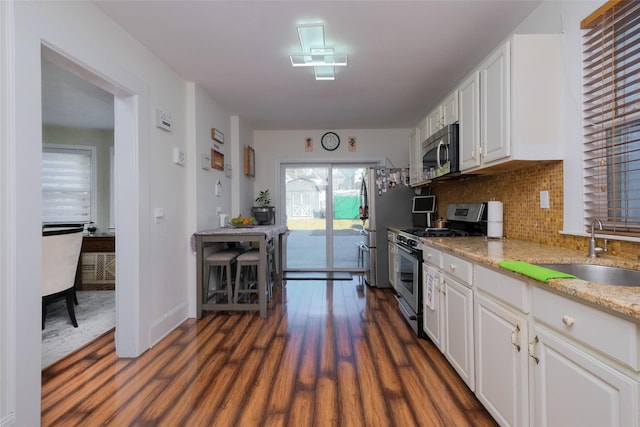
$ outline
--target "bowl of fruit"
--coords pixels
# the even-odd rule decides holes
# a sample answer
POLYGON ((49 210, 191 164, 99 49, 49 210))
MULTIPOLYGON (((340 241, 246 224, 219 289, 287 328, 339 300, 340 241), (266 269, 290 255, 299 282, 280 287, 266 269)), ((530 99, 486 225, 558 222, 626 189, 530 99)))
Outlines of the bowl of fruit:
POLYGON ((237 216, 232 218, 231 221, 231 226, 237 228, 248 228, 253 227, 257 224, 255 218, 251 217, 244 217, 240 214, 237 216))

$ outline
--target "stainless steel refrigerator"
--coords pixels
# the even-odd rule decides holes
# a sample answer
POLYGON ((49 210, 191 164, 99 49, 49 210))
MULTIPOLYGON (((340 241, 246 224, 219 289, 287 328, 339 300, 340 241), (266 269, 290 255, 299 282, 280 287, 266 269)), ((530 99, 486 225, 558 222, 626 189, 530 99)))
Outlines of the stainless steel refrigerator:
POLYGON ((365 224, 364 229, 365 240, 360 247, 364 251, 365 265, 365 281, 369 286, 383 288, 390 287, 389 278, 389 267, 387 233, 387 227, 392 226, 399 228, 412 227, 412 198, 416 192, 406 184, 408 175, 408 169, 375 167, 368 169, 362 182, 360 200, 360 215, 365 224))

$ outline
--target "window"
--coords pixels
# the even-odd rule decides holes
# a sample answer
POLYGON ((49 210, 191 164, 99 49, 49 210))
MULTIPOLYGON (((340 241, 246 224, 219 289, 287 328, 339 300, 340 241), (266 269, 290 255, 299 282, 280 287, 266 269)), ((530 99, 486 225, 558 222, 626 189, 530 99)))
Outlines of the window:
POLYGON ((608 2, 582 22, 583 38, 583 87, 585 171, 585 224, 588 228, 595 218, 601 219, 607 234, 640 235, 640 2, 613 0, 608 2))
POLYGON ((91 147, 56 145, 44 145, 42 159, 42 201, 43 223, 87 223, 95 220, 94 206, 96 197, 95 184, 95 148, 91 147))

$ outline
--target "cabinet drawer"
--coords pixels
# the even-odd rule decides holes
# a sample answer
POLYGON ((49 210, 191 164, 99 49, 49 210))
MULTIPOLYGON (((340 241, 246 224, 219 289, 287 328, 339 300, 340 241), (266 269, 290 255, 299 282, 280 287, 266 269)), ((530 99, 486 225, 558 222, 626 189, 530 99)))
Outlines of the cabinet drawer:
POLYGON ((395 233, 392 231, 387 231, 387 240, 391 242, 395 242, 396 237, 396 233, 395 233))
POLYGON ((433 248, 428 246, 423 246, 423 261, 439 268, 442 268, 442 263, 443 255, 442 251, 433 248))
POLYGON ((443 270, 448 274, 462 281, 464 284, 469 285, 472 283, 472 265, 470 262, 447 253, 443 253, 443 270))
POLYGON ((533 288, 533 313, 536 320, 540 321, 582 343, 595 349, 627 366, 637 371, 640 369, 640 331, 639 325, 542 289, 538 287, 533 288))
POLYGON ((475 285, 481 290, 499 300, 514 307, 524 313, 529 313, 530 309, 530 299, 528 291, 528 284, 524 281, 518 279, 482 266, 477 265, 475 273, 475 285))

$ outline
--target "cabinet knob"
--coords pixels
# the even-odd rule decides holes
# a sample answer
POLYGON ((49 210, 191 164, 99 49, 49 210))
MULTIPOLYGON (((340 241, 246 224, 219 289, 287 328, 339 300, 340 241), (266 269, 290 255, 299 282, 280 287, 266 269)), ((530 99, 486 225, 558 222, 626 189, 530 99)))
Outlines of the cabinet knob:
POLYGON ((562 321, 565 325, 570 327, 571 326, 575 323, 575 319, 572 317, 568 315, 564 315, 562 318, 562 321))
POLYGON ((456 265, 454 264, 450 264, 450 270, 454 271, 456 269, 456 265))

